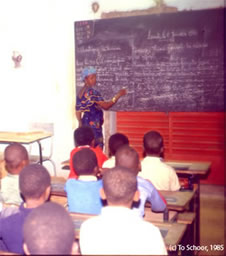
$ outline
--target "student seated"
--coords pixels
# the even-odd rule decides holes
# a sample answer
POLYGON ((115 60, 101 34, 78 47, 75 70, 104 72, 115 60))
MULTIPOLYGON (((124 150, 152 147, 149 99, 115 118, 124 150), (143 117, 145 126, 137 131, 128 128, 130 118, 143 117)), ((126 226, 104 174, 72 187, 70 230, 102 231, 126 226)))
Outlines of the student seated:
POLYGON ((94 148, 95 140, 94 133, 91 127, 87 126, 83 126, 78 128, 74 131, 74 138, 75 148, 71 151, 70 156, 70 172, 68 178, 77 178, 78 176, 77 171, 73 166, 73 160, 72 160, 75 153, 79 151, 82 148, 90 148, 96 155, 99 167, 102 167, 103 163, 108 159, 106 155, 104 154, 102 150, 99 146, 95 147, 94 148))
MULTIPOLYGON (((143 217, 144 215, 144 210, 146 201, 150 202, 151 206, 151 210, 155 212, 163 212, 166 208, 166 204, 165 199, 163 199, 151 182, 142 178, 143 177, 137 177, 138 191, 139 189, 140 195, 140 199, 139 203, 134 206, 132 210, 136 211, 139 216, 143 217)), ((131 147, 127 145, 120 147, 116 153, 116 166, 126 167, 127 168, 132 171, 136 176, 140 170, 140 165, 139 156, 137 152, 131 147)))
POLYGON ((111 168, 115 167, 115 156, 116 152, 121 146, 125 145, 129 145, 129 140, 127 136, 121 133, 116 133, 112 135, 111 135, 108 142, 109 152, 109 159, 104 162, 103 167, 104 168, 111 168))
POLYGON ((99 191, 102 186, 102 179, 98 180, 97 177, 99 170, 97 163, 97 159, 95 153, 91 149, 87 148, 83 148, 74 154, 72 161, 73 163, 73 168, 77 171, 78 177, 77 179, 72 178, 68 179, 65 185, 65 190, 67 194, 68 204, 68 208, 70 212, 84 213, 93 214, 99 214, 101 210, 102 206, 102 202, 99 193, 99 191))
POLYGON ((0 238, 5 246, 4 250, 5 249, 10 252, 22 254, 23 252, 23 237, 22 230, 24 222, 30 212, 35 208, 39 206, 45 202, 49 198, 50 190, 50 176, 46 168, 41 165, 37 164, 32 164, 23 168, 19 175, 19 188, 25 202, 21 204, 16 213, 4 218, 0 218, 0 238))
POLYGON ((61 255, 78 254, 78 245, 75 241, 75 234, 73 222, 67 211, 60 205, 56 203, 51 202, 47 202, 33 210, 29 215, 26 220, 24 224, 23 231, 24 242, 23 247, 26 255, 39 255, 43 254, 48 255, 61 255))
POLYGON ((144 135, 143 140, 144 153, 145 157, 141 162, 141 171, 139 174, 139 176, 151 181, 155 187, 159 190, 165 190, 176 191, 180 189, 180 185, 178 177, 174 169, 165 163, 161 157, 164 152, 164 147, 163 138, 159 132, 155 131, 149 131, 144 135))
POLYGON ((80 249, 82 254, 93 254, 97 255, 104 254, 120 255, 124 254, 129 255, 133 254, 138 255, 146 254, 151 255, 167 255, 165 245, 159 229, 149 222, 145 221, 134 213, 131 209, 132 203, 139 200, 139 193, 137 189, 137 178, 134 172, 128 169, 118 166, 105 172, 103 176, 103 187, 100 191, 101 197, 107 200, 108 206, 103 207, 100 215, 90 218, 82 223, 80 231, 80 249))
POLYGON ((19 174, 24 167, 29 164, 29 159, 28 154, 26 148, 22 145, 18 143, 13 143, 6 147, 6 148, 4 152, 4 156, 5 166, 8 173, 1 181, 0 188, 1 188, 0 192, 0 196, 2 199, 4 203, 11 204, 15 204, 20 205, 23 201, 20 195, 19 186, 19 174))

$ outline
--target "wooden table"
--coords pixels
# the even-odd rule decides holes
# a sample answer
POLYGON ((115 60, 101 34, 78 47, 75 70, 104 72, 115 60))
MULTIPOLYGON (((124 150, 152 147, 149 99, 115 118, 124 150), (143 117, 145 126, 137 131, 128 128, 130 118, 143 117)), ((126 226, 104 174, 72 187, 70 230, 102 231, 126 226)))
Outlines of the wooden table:
POLYGON ((206 175, 210 169, 211 165, 211 162, 207 162, 191 161, 180 161, 172 160, 168 160, 164 162, 171 166, 176 170, 177 174, 181 174, 196 175, 206 175))
POLYGON ((191 191, 159 191, 161 195, 165 198, 167 202, 167 206, 168 210, 171 210, 181 212, 187 210, 188 207, 195 195, 195 190, 191 191))
POLYGON ((196 234, 197 232, 196 241, 196 245, 200 245, 200 192, 200 178, 207 176, 211 168, 211 162, 193 161, 184 161, 170 160, 166 161, 164 161, 168 164, 173 167, 178 175, 178 177, 186 177, 188 180, 190 189, 193 189, 195 184, 197 188, 194 199, 194 210, 196 214, 196 234))
POLYGON ((158 227, 164 239, 164 241, 168 251, 171 252, 175 252, 177 255, 178 243, 179 245, 185 233, 187 227, 188 226, 184 224, 180 224, 176 222, 170 223, 172 222, 152 222, 154 225, 158 227))
POLYGON ((39 149, 39 159, 41 165, 43 161, 41 142, 40 141, 47 138, 51 137, 52 135, 51 133, 43 131, 37 131, 19 132, 14 132, 0 131, 0 143, 5 144, 9 144, 15 142, 23 144, 30 144, 36 142, 37 142, 39 149))
POLYGON ((67 206, 67 195, 65 191, 64 192, 64 188, 66 180, 64 177, 56 177, 52 176, 51 179, 51 186, 50 201, 56 202, 60 204, 64 207, 66 208, 67 206))

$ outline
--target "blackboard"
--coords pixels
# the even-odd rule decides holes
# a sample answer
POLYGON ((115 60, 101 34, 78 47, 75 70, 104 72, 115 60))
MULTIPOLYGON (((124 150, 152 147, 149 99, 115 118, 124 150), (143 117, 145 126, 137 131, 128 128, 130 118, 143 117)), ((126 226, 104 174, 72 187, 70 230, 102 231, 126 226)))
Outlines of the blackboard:
POLYGON ((120 88, 126 87, 128 94, 119 100, 112 109, 116 111, 162 111, 166 112, 173 111, 224 111, 224 8, 195 11, 188 11, 173 13, 126 17, 110 19, 79 21, 74 23, 75 35, 76 91, 78 92, 83 85, 80 74, 85 66, 94 66, 97 70, 97 81, 96 88, 104 96, 105 100, 112 98, 120 88))

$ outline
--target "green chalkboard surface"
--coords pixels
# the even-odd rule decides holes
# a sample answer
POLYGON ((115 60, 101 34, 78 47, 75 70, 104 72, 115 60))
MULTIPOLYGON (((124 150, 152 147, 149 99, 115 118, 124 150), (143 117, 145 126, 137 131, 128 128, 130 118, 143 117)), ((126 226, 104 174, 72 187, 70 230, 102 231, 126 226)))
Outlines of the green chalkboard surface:
POLYGON ((96 87, 106 99, 111 99, 120 88, 126 87, 128 94, 120 99, 112 110, 119 111, 224 111, 224 16, 225 8, 196 11, 189 11, 174 13, 95 20, 74 22, 75 40, 76 86, 77 93, 82 86, 81 75, 82 69, 87 66, 94 66, 97 70, 97 83, 96 87))

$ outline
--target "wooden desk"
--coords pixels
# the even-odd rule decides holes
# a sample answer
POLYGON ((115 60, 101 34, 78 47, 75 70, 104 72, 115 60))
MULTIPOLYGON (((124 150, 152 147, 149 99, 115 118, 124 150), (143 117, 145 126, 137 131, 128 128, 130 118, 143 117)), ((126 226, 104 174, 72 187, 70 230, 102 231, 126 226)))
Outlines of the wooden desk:
POLYGON ((194 199, 194 210, 196 214, 196 234, 197 232, 196 241, 196 245, 200 245, 200 226, 199 228, 200 222, 200 178, 205 177, 208 173, 210 170, 211 166, 211 162, 207 162, 189 161, 183 161, 172 160, 168 161, 164 161, 168 164, 174 168, 179 177, 186 177, 188 180, 190 189, 194 189, 194 184, 197 187, 196 192, 194 199))
POLYGON ((66 208, 67 206, 67 195, 65 191, 64 192, 64 188, 66 180, 64 177, 51 177, 51 186, 50 201, 56 202, 60 204, 64 207, 66 208))
POLYGON ((172 210, 181 212, 187 209, 191 201, 194 197, 195 195, 195 191, 159 191, 164 198, 165 198, 167 202, 167 206, 168 210, 172 210))
POLYGON ((211 166, 211 162, 207 162, 189 161, 179 161, 169 160, 164 162, 166 163, 175 169, 176 173, 179 174, 198 175, 206 175, 209 171, 211 166))
POLYGON ((187 227, 188 226, 184 224, 180 224, 175 222, 171 223, 167 222, 152 222, 154 225, 158 227, 164 239, 164 241, 168 251, 175 251, 175 248, 177 248, 177 245, 180 244, 181 241, 185 233, 187 227))
POLYGON ((42 131, 38 131, 20 132, 11 132, 1 131, 0 134, 0 143, 5 144, 9 144, 13 142, 17 142, 23 144, 30 144, 36 142, 38 143, 39 151, 39 156, 40 162, 42 165, 43 160, 42 153, 42 149, 40 141, 46 138, 48 138, 52 136, 52 134, 48 132, 42 131))

